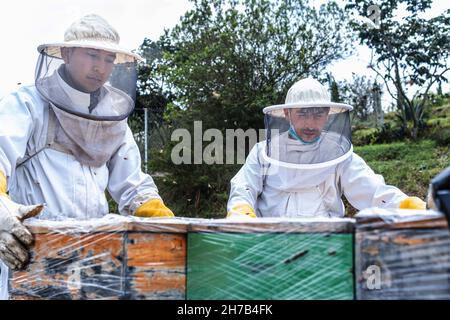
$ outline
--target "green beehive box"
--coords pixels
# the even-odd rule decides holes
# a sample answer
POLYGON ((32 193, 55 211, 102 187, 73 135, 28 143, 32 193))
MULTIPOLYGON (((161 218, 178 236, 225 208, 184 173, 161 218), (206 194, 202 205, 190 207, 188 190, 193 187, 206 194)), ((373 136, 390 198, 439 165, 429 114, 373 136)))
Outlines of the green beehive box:
POLYGON ((188 235, 187 278, 187 299, 280 299, 354 299, 353 262, 353 219, 337 219, 305 218, 287 220, 279 219, 267 219, 256 221, 241 222, 219 221, 193 225, 188 235))

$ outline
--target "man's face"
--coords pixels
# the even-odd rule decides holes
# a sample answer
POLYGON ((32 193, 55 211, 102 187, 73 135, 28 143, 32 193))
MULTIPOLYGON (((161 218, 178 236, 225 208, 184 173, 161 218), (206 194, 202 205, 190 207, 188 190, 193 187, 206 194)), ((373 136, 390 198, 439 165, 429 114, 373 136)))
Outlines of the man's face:
POLYGON ((93 92, 101 88, 108 79, 114 67, 114 63, 116 56, 115 54, 107 51, 87 48, 62 48, 62 56, 66 65, 66 71, 68 71, 70 77, 77 89, 84 92, 89 93, 93 92))
POLYGON ((316 140, 320 135, 322 130, 327 123, 328 119, 329 108, 321 107, 315 107, 311 108, 297 108, 285 109, 284 112, 287 119, 288 119, 298 135, 303 141, 310 142, 316 140))

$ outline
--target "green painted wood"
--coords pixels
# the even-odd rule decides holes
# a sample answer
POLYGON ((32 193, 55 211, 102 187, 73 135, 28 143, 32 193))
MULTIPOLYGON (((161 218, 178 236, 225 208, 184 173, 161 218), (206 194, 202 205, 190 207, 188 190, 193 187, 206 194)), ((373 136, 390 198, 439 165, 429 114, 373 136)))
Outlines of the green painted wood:
POLYGON ((354 299, 353 276, 353 234, 347 234, 264 233, 256 234, 215 233, 188 233, 187 277, 187 299, 284 299, 354 299))

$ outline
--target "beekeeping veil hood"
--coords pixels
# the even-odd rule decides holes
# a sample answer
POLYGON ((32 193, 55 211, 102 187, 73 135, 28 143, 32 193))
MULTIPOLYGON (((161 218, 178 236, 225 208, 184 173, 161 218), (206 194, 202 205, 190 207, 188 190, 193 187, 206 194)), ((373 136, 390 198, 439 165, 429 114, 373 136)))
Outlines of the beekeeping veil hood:
POLYGON ((92 14, 83 17, 75 22, 66 30, 63 42, 44 44, 38 47, 39 57, 36 68, 35 81, 36 87, 42 97, 49 102, 51 112, 55 113, 59 130, 56 136, 57 142, 66 146, 79 161, 87 165, 100 166, 108 160, 122 142, 127 126, 125 121, 134 108, 137 76, 136 69, 136 62, 143 59, 138 55, 120 46, 118 32, 102 18, 92 14))
POLYGON ((327 89, 316 80, 311 78, 306 78, 295 83, 289 90, 284 104, 271 106, 264 108, 266 132, 266 148, 264 154, 266 160, 270 163, 284 168, 301 169, 327 169, 347 159, 352 154, 351 131, 349 111, 353 109, 350 105, 332 102, 327 89))

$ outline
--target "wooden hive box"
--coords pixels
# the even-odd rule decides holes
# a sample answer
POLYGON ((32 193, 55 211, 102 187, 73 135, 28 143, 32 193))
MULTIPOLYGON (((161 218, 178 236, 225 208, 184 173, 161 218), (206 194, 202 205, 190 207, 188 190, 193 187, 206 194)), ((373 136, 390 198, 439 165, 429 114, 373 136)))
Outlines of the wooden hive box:
POLYGON ((63 221, 59 222, 35 220, 25 223, 35 237, 35 244, 32 250, 30 263, 25 270, 11 273, 9 285, 11 299, 185 299, 186 229, 187 223, 182 220, 146 219, 110 215, 104 218, 86 221, 63 221))
POLYGON ((215 220, 191 225, 188 235, 187 280, 187 299, 350 299, 354 299, 353 270, 353 219, 306 218, 285 220, 281 219, 262 219, 246 221, 215 220))
POLYGON ((130 223, 126 236, 125 243, 127 256, 126 267, 126 276, 124 280, 127 299, 155 299, 180 300, 185 299, 186 285, 186 234, 189 223, 189 219, 174 218, 175 219, 165 219, 158 222, 159 219, 143 219, 142 221, 130 223))
POLYGON ((428 211, 368 209, 356 215, 355 248, 356 257, 355 262, 355 273, 357 289, 357 299, 450 299, 450 235, 445 217, 439 213, 428 211))

